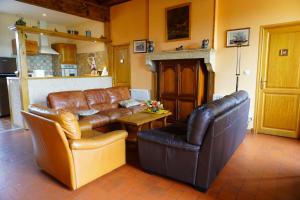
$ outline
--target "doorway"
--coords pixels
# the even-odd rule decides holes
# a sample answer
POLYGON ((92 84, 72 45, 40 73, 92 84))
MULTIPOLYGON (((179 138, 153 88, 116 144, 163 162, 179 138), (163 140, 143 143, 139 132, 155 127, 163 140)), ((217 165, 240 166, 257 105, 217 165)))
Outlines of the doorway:
POLYGON ((257 86, 255 132, 280 136, 295 138, 299 138, 300 94, 300 23, 263 27, 261 31, 259 69, 258 73, 257 86))
POLYGON ((113 86, 125 86, 129 88, 130 88, 131 84, 131 76, 130 57, 130 50, 129 52, 130 45, 128 44, 124 44, 126 45, 121 45, 113 46, 113 52, 112 50, 113 56, 113 60, 112 58, 113 64, 112 74, 113 82, 113 86))

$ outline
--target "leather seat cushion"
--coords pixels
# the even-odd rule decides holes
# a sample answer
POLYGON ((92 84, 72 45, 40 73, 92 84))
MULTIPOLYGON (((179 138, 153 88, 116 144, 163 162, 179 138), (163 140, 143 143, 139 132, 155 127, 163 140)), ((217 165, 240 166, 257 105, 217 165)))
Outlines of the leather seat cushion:
POLYGON ((91 107, 95 105, 102 105, 100 104, 109 105, 110 103, 110 99, 109 95, 106 90, 107 89, 91 89, 89 90, 85 90, 84 93, 85 96, 89 106, 91 107))
POLYGON ((100 104, 95 104, 90 106, 91 108, 96 110, 101 111, 109 110, 118 108, 120 106, 116 103, 114 104, 108 103, 98 103, 100 104))
POLYGON ((85 121, 89 122, 92 126, 92 128, 100 127, 105 125, 109 123, 110 122, 110 118, 108 116, 101 114, 98 114, 100 113, 94 115, 82 117, 79 120, 80 124, 81 123, 84 121, 85 121))
POLYGON ((83 110, 88 110, 89 108, 88 104, 87 103, 86 98, 83 92, 81 91, 65 91, 63 92, 57 92, 48 94, 47 98, 48 102, 50 108, 59 109, 64 109, 74 113, 76 113, 76 111, 83 110))
POLYGON ((128 108, 133 114, 136 113, 141 112, 147 109, 147 106, 145 105, 139 105, 137 106, 133 106, 128 108))
POLYGON ((106 91, 110 97, 110 103, 119 103, 119 101, 126 100, 130 99, 131 97, 129 91, 130 90, 126 87, 121 87, 121 86, 119 87, 114 87, 106 89, 106 91))
POLYGON ((128 109, 126 108, 116 108, 118 109, 113 109, 99 112, 99 114, 108 116, 111 122, 113 122, 117 119, 123 116, 130 115, 133 113, 128 109))
POLYGON ((210 107, 209 109, 209 107, 205 105, 198 108, 194 111, 193 112, 189 118, 187 132, 187 141, 192 144, 197 145, 201 145, 202 143, 210 123, 214 117, 214 113, 210 107))
POLYGON ((248 99, 248 93, 246 91, 242 90, 239 91, 234 93, 229 96, 231 96, 235 98, 236 99, 236 103, 239 104, 243 102, 248 99))

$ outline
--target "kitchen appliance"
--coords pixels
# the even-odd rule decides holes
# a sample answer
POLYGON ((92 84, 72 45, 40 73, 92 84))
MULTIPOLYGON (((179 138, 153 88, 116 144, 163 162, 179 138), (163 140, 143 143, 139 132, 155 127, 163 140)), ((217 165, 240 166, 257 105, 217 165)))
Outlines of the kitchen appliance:
POLYGON ((7 81, 6 78, 9 77, 16 77, 15 72, 17 69, 16 63, 16 59, 14 58, 4 57, 0 57, 0 117, 7 116, 10 114, 9 104, 8 93, 7 81))
POLYGON ((78 65, 72 64, 61 64, 61 75, 64 76, 76 76, 78 75, 77 66, 78 65))
MULTIPOLYGON (((39 53, 42 54, 47 54, 58 55, 59 53, 52 49, 49 44, 48 37, 42 34, 40 34, 39 37, 39 53)), ((38 22, 38 25, 40 29, 44 29, 47 30, 48 26, 47 22, 42 20, 38 22)))

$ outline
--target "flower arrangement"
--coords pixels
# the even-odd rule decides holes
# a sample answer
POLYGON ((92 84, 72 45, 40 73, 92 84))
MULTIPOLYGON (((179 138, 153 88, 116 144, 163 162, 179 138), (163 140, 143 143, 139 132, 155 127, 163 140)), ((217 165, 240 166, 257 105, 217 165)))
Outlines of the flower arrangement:
POLYGON ((148 108, 147 109, 148 112, 151 112, 155 113, 159 111, 164 109, 163 106, 164 105, 159 102, 161 101, 149 100, 145 102, 147 103, 146 104, 148 108))

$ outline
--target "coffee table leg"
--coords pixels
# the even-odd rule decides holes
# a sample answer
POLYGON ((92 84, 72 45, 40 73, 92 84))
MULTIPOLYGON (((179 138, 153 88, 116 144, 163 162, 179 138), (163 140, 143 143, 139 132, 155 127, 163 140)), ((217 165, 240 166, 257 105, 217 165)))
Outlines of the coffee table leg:
POLYGON ((167 124, 167 117, 164 117, 163 120, 163 126, 164 128, 167 124))
POLYGON ((149 128, 152 129, 153 129, 153 122, 152 120, 149 124, 149 128))
POLYGON ((142 126, 138 126, 137 129, 138 132, 142 130, 142 126))

